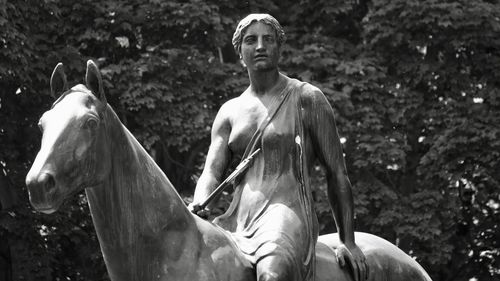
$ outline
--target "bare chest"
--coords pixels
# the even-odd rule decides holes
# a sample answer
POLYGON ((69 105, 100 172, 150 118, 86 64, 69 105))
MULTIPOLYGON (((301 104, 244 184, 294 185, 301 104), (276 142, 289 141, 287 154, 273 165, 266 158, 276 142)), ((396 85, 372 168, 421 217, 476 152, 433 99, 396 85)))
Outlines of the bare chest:
POLYGON ((228 142, 229 147, 234 156, 242 156, 246 148, 252 137, 257 130, 259 126, 268 116, 270 114, 267 107, 262 103, 257 101, 250 101, 248 100, 240 104, 235 108, 231 115, 231 130, 228 142))

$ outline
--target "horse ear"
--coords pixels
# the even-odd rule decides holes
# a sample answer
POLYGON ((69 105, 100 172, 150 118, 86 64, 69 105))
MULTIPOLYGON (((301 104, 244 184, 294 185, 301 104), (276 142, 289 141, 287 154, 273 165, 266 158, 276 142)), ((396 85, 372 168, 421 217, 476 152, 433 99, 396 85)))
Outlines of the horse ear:
POLYGON ((54 70, 51 76, 50 83, 51 90, 51 94, 54 98, 58 97, 55 95, 60 95, 68 89, 67 83, 66 76, 64 72, 64 68, 62 63, 58 63, 54 69, 54 70))
POLYGON ((88 60, 87 63, 86 78, 86 82, 87 88, 91 90, 93 94, 101 100, 101 102, 106 103, 106 99, 103 88, 102 78, 99 70, 97 66, 92 60, 88 60))

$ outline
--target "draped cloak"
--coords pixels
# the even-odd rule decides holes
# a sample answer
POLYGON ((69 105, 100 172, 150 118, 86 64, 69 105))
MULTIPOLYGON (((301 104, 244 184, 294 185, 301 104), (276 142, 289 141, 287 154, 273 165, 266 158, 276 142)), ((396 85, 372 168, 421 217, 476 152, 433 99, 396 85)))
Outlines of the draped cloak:
MULTIPOLYGON (((319 90, 310 84, 293 79, 287 78, 286 85, 276 94, 284 99, 279 109, 262 132, 262 136, 257 142, 248 144, 252 147, 259 147, 263 150, 256 156, 253 163, 242 178, 236 183, 233 199, 226 213, 216 218, 214 222, 230 232, 240 250, 255 265, 265 256, 276 255, 285 259, 291 271, 289 276, 293 276, 295 281, 314 280, 315 254, 315 247, 318 235, 318 222, 314 210, 310 184, 309 170, 306 166, 310 159, 314 155, 310 141, 304 132, 303 111, 301 104, 301 97, 309 92, 319 90)), ((247 149, 246 155, 253 152, 247 149)))

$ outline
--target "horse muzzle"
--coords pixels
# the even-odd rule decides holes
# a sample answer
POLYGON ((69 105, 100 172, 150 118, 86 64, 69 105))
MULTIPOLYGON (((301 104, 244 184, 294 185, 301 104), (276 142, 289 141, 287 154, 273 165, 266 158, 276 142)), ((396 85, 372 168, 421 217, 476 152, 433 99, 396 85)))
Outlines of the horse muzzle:
POLYGON ((55 198, 56 188, 56 182, 54 177, 51 173, 47 172, 43 172, 35 175, 29 173, 26 179, 26 185, 28 189, 30 202, 34 209, 41 212, 49 214, 55 212, 58 208, 60 204, 56 202, 55 198))

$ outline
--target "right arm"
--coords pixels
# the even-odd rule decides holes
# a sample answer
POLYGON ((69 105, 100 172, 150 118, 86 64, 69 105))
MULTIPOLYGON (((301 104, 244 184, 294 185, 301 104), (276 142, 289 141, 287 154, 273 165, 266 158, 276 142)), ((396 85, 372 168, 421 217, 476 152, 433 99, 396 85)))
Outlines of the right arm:
POLYGON ((231 153, 228 144, 231 128, 230 120, 228 114, 228 106, 226 102, 220 109, 213 123, 211 135, 211 143, 208 151, 204 168, 202 173, 197 183, 194 195, 193 202, 189 205, 200 205, 222 181, 222 178, 226 170, 231 158, 231 153))

